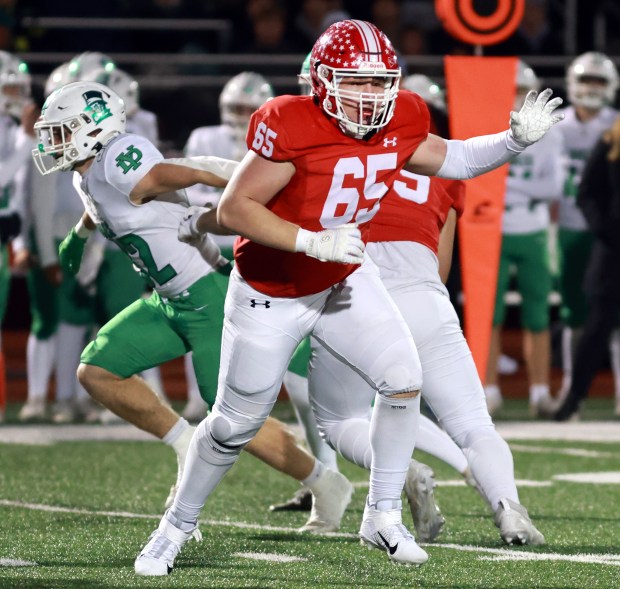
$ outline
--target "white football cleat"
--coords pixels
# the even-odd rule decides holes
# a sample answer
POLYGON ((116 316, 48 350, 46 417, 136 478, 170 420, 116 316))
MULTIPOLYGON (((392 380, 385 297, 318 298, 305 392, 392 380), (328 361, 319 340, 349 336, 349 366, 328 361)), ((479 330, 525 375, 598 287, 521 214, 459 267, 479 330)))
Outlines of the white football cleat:
POLYGON ((35 399, 31 401, 27 401, 21 408, 18 414, 18 419, 23 422, 43 420, 47 417, 47 412, 46 401, 43 397, 39 399, 35 399))
POLYGON ((169 519, 175 519, 166 511, 158 527, 151 535, 148 541, 134 562, 135 574, 145 576, 162 576, 172 573, 175 559, 181 549, 188 540, 193 537, 198 541, 203 538, 196 525, 179 522, 175 525, 169 519))
POLYGON ((375 548, 386 552, 391 560, 396 563, 420 565, 425 563, 428 559, 428 555, 416 542, 413 536, 401 522, 402 501, 398 500, 389 500, 391 509, 383 512, 368 504, 367 499, 359 535, 361 543, 370 549, 375 548))
POLYGON ((196 427, 190 425, 183 433, 179 439, 179 446, 177 449, 177 477, 175 483, 171 487, 165 502, 165 509, 169 509, 171 507, 177 492, 183 475, 185 462, 191 440, 196 427))
POLYGON ((519 504, 507 498, 504 498, 499 500, 499 505, 496 511, 494 520, 496 525, 500 530, 500 534, 504 542, 509 545, 517 544, 518 545, 541 545, 545 543, 544 536, 536 528, 531 521, 526 508, 519 504))
POLYGON ((313 495, 313 499, 310 517, 306 523, 299 531, 315 533, 333 532, 338 530, 343 515, 352 498, 353 487, 346 477, 337 471, 325 468, 319 478, 310 488, 313 495))
POLYGON ((426 465, 411 459, 405 481, 404 490, 409 503, 414 525, 418 539, 424 542, 431 542, 437 538, 445 524, 445 520, 435 500, 433 489, 436 485, 432 469, 426 465))

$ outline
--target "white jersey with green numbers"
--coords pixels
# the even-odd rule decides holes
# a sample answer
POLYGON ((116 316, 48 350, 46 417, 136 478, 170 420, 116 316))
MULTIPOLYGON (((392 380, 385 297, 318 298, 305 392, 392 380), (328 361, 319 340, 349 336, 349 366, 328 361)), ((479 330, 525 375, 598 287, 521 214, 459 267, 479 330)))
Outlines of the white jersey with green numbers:
POLYGON ((138 182, 157 164, 163 161, 163 156, 148 140, 137 135, 124 133, 110 141, 96 157, 90 168, 84 173, 79 183, 81 195, 86 209, 104 235, 115 242, 126 253, 157 292, 164 297, 173 297, 182 293, 199 279, 214 270, 205 261, 196 248, 179 241, 177 237, 178 227, 187 208, 182 204, 154 200, 141 205, 132 204, 129 195, 138 182))
MULTIPOLYGON (((238 161, 242 159, 247 151, 245 144, 241 145, 235 140, 231 127, 227 125, 199 127, 191 133, 184 150, 186 157, 202 156, 206 155, 219 157, 238 161)), ((196 185, 186 189, 190 204, 199 206, 216 207, 222 194, 223 189, 202 185, 196 185)), ((232 247, 237 236, 228 236, 212 235, 214 241, 221 247, 232 247)))
POLYGON ((587 223, 576 203, 578 189, 587 158, 603 132, 609 128, 618 115, 618 111, 609 107, 604 107, 595 117, 588 121, 582 122, 577 118, 574 107, 570 106, 560 111, 565 114, 564 120, 557 124, 557 129, 562 132, 566 159, 565 181, 560 201, 558 225, 563 228, 582 231, 588 229, 587 223))
POLYGON ((502 230, 503 234, 527 234, 547 229, 550 223, 549 204, 551 199, 556 198, 562 187, 563 175, 562 157, 563 153, 562 134, 558 131, 552 128, 541 140, 533 144, 511 161, 507 178, 502 230))

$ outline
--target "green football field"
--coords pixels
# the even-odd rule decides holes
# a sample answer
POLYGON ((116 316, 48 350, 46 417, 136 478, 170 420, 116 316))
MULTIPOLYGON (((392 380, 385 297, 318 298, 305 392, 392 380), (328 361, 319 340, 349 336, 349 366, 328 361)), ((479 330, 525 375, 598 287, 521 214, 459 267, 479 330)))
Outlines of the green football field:
MULTIPOLYGON (((173 451, 158 442, 118 440, 131 431, 127 426, 90 426, 92 434, 109 440, 54 441, 79 436, 82 430, 49 426, 0 426, 0 588, 211 587, 277 588, 288 587, 356 587, 477 588, 545 588, 580 589, 620 587, 620 421, 597 421, 578 425, 499 422, 500 431, 506 431, 513 451, 520 496, 548 543, 541 547, 504 547, 483 500, 448 467, 424 454, 415 456, 434 467, 438 484, 436 495, 448 523, 437 543, 425 546, 431 558, 420 568, 391 565, 385 554, 361 547, 356 536, 366 493, 367 473, 341 461, 342 470, 357 487, 339 533, 326 536, 302 535, 295 530, 305 522, 305 513, 269 513, 268 504, 290 497, 298 485, 244 454, 211 498, 200 519, 204 540, 187 544, 178 558, 173 574, 164 578, 138 578, 133 573, 133 560, 159 521, 167 492, 177 473, 173 451)), ((411 525, 411 517, 407 509, 404 523, 411 525)))

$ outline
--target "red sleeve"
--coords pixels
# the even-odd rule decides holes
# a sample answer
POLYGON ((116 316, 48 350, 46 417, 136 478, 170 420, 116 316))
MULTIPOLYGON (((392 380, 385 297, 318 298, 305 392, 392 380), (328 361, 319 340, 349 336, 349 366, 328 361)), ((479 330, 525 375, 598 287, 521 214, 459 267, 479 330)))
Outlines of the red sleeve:
POLYGON ((457 217, 460 218, 464 212, 465 202, 465 197, 466 191, 465 186, 465 182, 458 180, 452 180, 446 188, 448 193, 452 197, 453 201, 452 209, 453 207, 457 213, 457 217))
POLYGON ((288 147, 290 143, 287 131, 290 126, 286 122, 291 116, 291 112, 296 106, 286 99, 291 97, 285 96, 273 99, 264 104, 252 115, 248 129, 246 140, 248 149, 267 159, 277 162, 290 161, 293 155, 288 147))

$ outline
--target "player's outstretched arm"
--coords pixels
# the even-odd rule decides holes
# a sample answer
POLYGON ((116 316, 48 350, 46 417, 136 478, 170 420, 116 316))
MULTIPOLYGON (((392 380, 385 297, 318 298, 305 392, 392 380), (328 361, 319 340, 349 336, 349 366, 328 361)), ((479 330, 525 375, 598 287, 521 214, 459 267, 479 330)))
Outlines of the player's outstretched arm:
POLYGON ((552 90, 546 89, 538 95, 534 90, 529 93, 521 110, 510 114, 510 129, 500 133, 475 137, 465 140, 446 140, 431 134, 418 148, 409 160, 407 168, 416 173, 454 179, 468 179, 490 171, 506 163, 530 145, 541 139, 553 125, 563 119, 564 115, 554 112, 562 103, 562 99, 558 97, 551 99, 552 90))
POLYGON ((165 160, 161 163, 156 164, 136 185, 130 193, 130 197, 133 202, 138 204, 162 194, 186 188, 200 183, 221 188, 225 187, 236 163, 229 160, 207 156, 197 158, 179 158, 171 160, 165 160))

